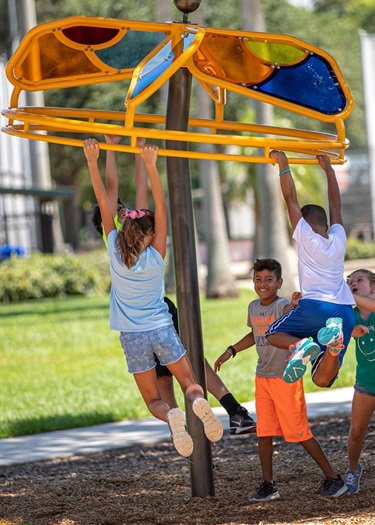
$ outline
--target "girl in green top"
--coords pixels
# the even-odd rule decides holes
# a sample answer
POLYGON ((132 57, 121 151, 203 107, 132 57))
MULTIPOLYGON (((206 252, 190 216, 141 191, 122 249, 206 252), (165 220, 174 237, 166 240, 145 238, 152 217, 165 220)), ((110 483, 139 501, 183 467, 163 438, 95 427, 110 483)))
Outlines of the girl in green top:
POLYGON ((360 269, 353 272, 348 278, 348 283, 358 305, 354 308, 355 316, 355 325, 352 335, 355 340, 357 367, 356 372, 356 380, 352 405, 351 424, 348 437, 348 469, 346 473, 345 481, 348 488, 348 493, 358 493, 363 468, 359 461, 365 437, 370 419, 375 409, 375 273, 365 269, 360 269))

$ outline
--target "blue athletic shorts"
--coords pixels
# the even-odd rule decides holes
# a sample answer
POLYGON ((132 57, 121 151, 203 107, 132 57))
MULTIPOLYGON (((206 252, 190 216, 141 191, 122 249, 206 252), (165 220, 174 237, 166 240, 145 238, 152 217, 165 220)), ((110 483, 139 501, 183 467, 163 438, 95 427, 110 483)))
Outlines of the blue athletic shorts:
POLYGON ((321 328, 326 326, 327 319, 333 317, 340 317, 343 321, 344 348, 339 355, 340 367, 348 345, 355 324, 353 307, 350 305, 342 305, 321 301, 309 299, 300 299, 297 306, 291 309, 291 310, 271 324, 265 335, 270 335, 279 332, 284 332, 300 338, 311 337, 321 348, 324 353, 326 349, 326 345, 320 345, 317 339, 318 332, 321 328))
POLYGON ((144 372, 156 367, 155 358, 155 354, 158 358, 161 365, 165 366, 177 362, 186 352, 181 342, 173 325, 169 326, 160 328, 154 330, 139 332, 122 332, 120 335, 120 340, 126 359, 128 368, 128 372, 132 374, 144 372))

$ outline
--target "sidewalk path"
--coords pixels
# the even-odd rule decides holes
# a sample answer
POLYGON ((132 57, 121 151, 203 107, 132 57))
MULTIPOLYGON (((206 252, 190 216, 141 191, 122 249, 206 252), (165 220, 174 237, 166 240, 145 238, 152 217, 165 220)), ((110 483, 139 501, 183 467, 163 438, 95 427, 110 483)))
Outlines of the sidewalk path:
MULTIPOLYGON (((0 465, 9 465, 86 454, 110 449, 126 447, 136 444, 149 444, 170 439, 170 432, 166 424, 153 417, 137 420, 119 422, 74 429, 0 440, 0 465)), ((321 390, 317 392, 306 394, 307 409, 309 418, 350 412, 353 393, 353 387, 328 390, 321 390)), ((215 414, 219 417, 226 431, 229 427, 229 418, 224 408, 214 408, 215 414)), ((255 415, 255 402, 244 403, 250 414, 255 415)))

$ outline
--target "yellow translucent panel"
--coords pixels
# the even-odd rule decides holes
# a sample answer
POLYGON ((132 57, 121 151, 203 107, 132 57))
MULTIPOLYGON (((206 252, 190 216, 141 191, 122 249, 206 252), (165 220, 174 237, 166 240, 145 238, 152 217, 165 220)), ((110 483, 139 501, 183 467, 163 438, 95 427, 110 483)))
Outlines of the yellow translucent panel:
POLYGON ((299 62, 301 60, 307 55, 306 51, 293 47, 289 45, 264 42, 248 41, 246 43, 247 47, 257 56, 263 60, 272 63, 270 64, 277 63, 280 65, 285 65, 299 62))
POLYGON ((100 72, 100 70, 91 63, 84 52, 68 47, 56 39, 53 34, 47 34, 40 37, 38 41, 32 43, 28 54, 23 62, 17 67, 15 72, 18 77, 22 77, 23 81, 32 83, 45 80, 73 76, 78 76, 100 72))
POLYGON ((199 50, 199 54, 195 59, 196 66, 204 73, 216 76, 222 79, 241 84, 252 84, 257 83, 266 78, 272 72, 271 67, 252 55, 244 45, 241 39, 230 37, 224 37, 222 34, 219 38, 212 36, 204 38, 199 50))

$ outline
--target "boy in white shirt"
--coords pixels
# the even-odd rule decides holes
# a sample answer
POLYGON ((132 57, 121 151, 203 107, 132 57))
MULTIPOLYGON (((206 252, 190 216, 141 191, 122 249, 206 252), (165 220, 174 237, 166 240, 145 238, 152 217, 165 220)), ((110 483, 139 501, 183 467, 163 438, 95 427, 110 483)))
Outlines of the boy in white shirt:
POLYGON ((297 244, 300 289, 302 296, 297 306, 270 326, 265 336, 272 345, 281 348, 289 348, 292 353, 283 377, 286 382, 291 383, 303 376, 308 362, 312 361, 312 377, 315 384, 321 387, 330 387, 336 379, 354 327, 354 315, 352 307, 355 303, 352 293, 344 278, 344 260, 346 248, 346 236, 343 226, 340 193, 335 174, 328 156, 318 154, 317 158, 327 177, 330 223, 329 228, 326 213, 321 206, 310 204, 300 208, 293 179, 286 155, 280 151, 271 151, 270 156, 279 164, 281 189, 286 203, 289 217, 294 230, 293 237, 297 244))

